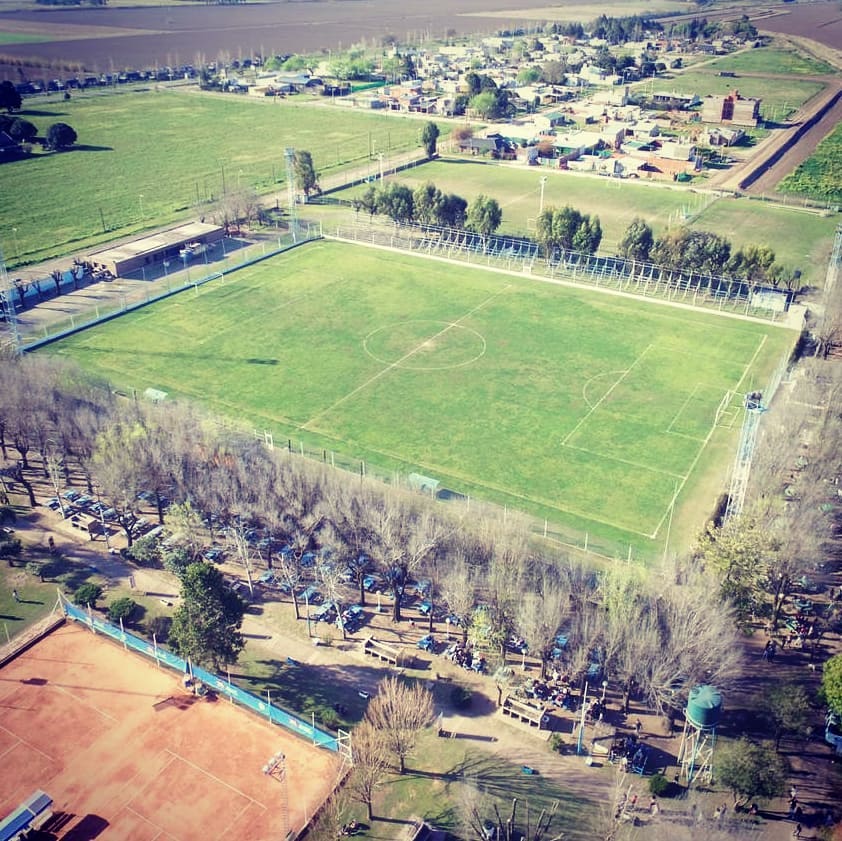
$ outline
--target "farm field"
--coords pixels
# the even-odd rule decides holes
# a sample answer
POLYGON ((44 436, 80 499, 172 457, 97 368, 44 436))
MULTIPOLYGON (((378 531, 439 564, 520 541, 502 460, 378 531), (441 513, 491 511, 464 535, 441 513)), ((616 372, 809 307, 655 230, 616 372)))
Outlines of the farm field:
MULTIPOLYGON (((782 120, 789 116, 823 88, 822 82, 757 77, 722 78, 700 69, 677 74, 672 78, 657 79, 654 84, 655 90, 671 93, 696 94, 700 97, 711 95, 724 95, 736 88, 743 97, 762 99, 760 110, 762 118, 768 120, 782 120)), ((637 90, 650 90, 654 85, 651 81, 636 84, 633 88, 637 90)))
MULTIPOLYGON (((666 307, 378 250, 322 241, 230 275, 223 281, 149 307, 51 346, 46 352, 67 355, 122 390, 156 388, 191 399, 274 435, 345 454, 392 472, 422 471, 451 489, 515 507, 614 545, 631 543, 648 554, 662 544, 664 524, 676 492, 682 506, 711 474, 720 478, 732 456, 738 398, 720 420, 726 427, 710 434, 726 392, 762 387, 796 337, 782 328, 666 307)), ((716 495, 701 504, 711 510, 716 495)))
POLYGON ((2 165, 3 201, 0 205, 0 240, 8 263, 35 262, 185 217, 210 212, 208 201, 243 186, 286 199, 284 147, 290 146, 310 151, 321 175, 367 160, 371 149, 398 150, 417 147, 421 122, 412 119, 386 117, 361 111, 344 111, 292 102, 245 101, 232 96, 211 96, 164 90, 75 96, 71 101, 41 105, 38 111, 20 111, 20 116, 34 123, 42 134, 56 120, 70 124, 78 134, 78 145, 68 153, 40 155, 2 165))
POLYGON ((842 203, 842 126, 837 126, 832 133, 819 144, 812 156, 805 161, 780 184, 780 189, 785 192, 798 194, 825 201, 842 203))
MULTIPOLYGON (((778 207, 745 198, 722 198, 686 189, 574 174, 555 169, 492 165, 463 160, 442 160, 406 170, 393 177, 413 188, 430 180, 443 191, 456 193, 471 201, 479 192, 497 199, 503 210, 502 234, 529 235, 540 204, 540 178, 545 175, 544 207, 570 205, 582 211, 599 216, 603 231, 601 251, 609 253, 615 250, 630 222, 637 216, 644 218, 658 235, 666 229, 670 221, 725 234, 736 248, 750 244, 767 245, 775 250, 778 261, 801 271, 805 284, 822 285, 838 219, 834 216, 824 217, 793 208, 778 207)), ((360 186, 331 194, 347 200, 362 193, 366 188, 360 186)))

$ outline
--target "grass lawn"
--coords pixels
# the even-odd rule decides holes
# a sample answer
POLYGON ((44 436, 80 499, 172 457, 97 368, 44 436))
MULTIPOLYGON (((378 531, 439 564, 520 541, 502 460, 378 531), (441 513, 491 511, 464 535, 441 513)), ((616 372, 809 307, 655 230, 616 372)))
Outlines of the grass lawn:
POLYGON ((532 280, 324 241, 239 272, 219 284, 163 302, 53 345, 48 352, 69 355, 122 390, 156 387, 274 432, 276 441, 288 437, 404 473, 415 470, 439 479, 449 488, 513 506, 592 535, 652 550, 661 543, 672 496, 710 469, 725 469, 702 458, 716 410, 727 391, 762 386, 795 337, 783 329, 558 287, 532 280))
POLYGON ((45 36, 41 36, 33 34, 14 32, 6 32, 0 31, 0 44, 12 44, 34 42, 40 42, 46 40, 45 36))
MULTIPOLYGON (((782 120, 792 113, 822 89, 823 85, 819 82, 747 77, 737 78, 721 78, 700 68, 677 74, 671 79, 660 79, 655 82, 655 90, 660 91, 687 94, 696 94, 700 97, 717 94, 723 95, 737 88, 743 97, 763 99, 760 108, 763 119, 782 120)), ((647 91, 653 86, 650 81, 633 86, 638 90, 642 89, 647 91)))
POLYGON ((824 62, 790 49, 784 49, 773 47, 743 50, 737 53, 719 58, 705 65, 704 70, 717 72, 721 70, 754 73, 819 75, 835 73, 834 68, 824 62))
POLYGON ((40 105, 40 110, 22 110, 20 116, 34 123, 42 135, 54 121, 66 122, 77 131, 78 144, 70 153, 40 154, 3 165, 0 210, 0 243, 10 265, 66 254, 152 225, 159 226, 186 216, 208 212, 207 201, 227 190, 248 186, 264 194, 276 191, 283 202, 286 195, 284 148, 288 146, 310 151, 320 174, 367 160, 371 149, 396 150, 416 147, 421 124, 413 119, 387 117, 364 111, 345 111, 290 101, 281 103, 217 95, 162 90, 75 94, 71 100, 40 105))
MULTIPOLYGON (((482 818, 496 822, 494 806, 498 809, 504 821, 510 816, 513 797, 518 800, 514 838, 526 833, 527 815, 531 828, 530 839, 542 810, 551 811, 556 803, 556 813, 546 838, 555 838, 563 831, 563 838, 578 841, 594 837, 587 817, 598 812, 599 806, 574 795, 543 775, 523 775, 520 766, 490 752, 483 751, 463 740, 439 739, 430 731, 423 734, 414 753, 408 760, 406 775, 391 775, 375 797, 374 807, 375 821, 361 834, 366 838, 390 841, 396 837, 394 819, 405 820, 409 814, 424 819, 438 828, 447 830, 459 837, 472 837, 462 829, 465 800, 473 799, 468 787, 478 793, 473 795, 482 818)), ((364 809, 357 807, 354 814, 363 823, 366 819, 364 809)))
MULTIPOLYGON (((637 215, 647 220, 657 235, 665 231, 672 215, 674 220, 685 212, 690 214, 687 224, 693 228, 722 233, 730 239, 736 248, 749 244, 765 245, 774 249, 779 262, 800 269, 806 284, 822 286, 837 220, 832 217, 823 218, 800 210, 775 207, 745 198, 717 198, 684 188, 578 175, 557 170, 493 165, 463 160, 441 160, 404 171, 393 178, 413 188, 430 180, 443 191, 457 193, 470 202, 480 193, 496 198, 503 209, 502 233, 531 235, 540 200, 540 178, 545 174, 544 207, 570 205, 582 211, 599 216, 603 230, 602 253, 613 253, 630 222, 637 215)), ((360 186, 331 194, 348 200, 366 189, 360 186)))

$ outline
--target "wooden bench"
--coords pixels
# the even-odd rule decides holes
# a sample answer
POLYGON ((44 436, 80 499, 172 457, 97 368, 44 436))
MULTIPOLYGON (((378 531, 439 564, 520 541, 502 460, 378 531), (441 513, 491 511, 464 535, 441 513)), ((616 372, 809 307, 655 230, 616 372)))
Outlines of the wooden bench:
POLYGON ((373 657, 397 667, 403 665, 405 660, 405 656, 401 648, 378 640, 373 637, 368 637, 363 644, 363 654, 373 657))
POLYGON ((509 695, 504 698, 501 708, 502 714, 509 716, 540 730, 545 726, 546 707, 536 707, 526 702, 509 695))

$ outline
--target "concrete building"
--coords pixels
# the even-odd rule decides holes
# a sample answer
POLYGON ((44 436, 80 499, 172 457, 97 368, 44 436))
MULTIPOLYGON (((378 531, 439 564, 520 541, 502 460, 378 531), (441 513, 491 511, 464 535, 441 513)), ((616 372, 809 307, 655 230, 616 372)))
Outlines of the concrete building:
POLYGON ((724 96, 714 95, 706 96, 702 102, 702 108, 701 121, 707 123, 727 123, 744 126, 757 126, 760 116, 759 111, 761 100, 741 97, 736 89, 724 96))
POLYGON ((179 251, 191 245, 210 246, 225 237, 225 230, 220 226, 197 222, 191 222, 98 251, 89 253, 85 259, 93 266, 94 270, 105 270, 118 277, 168 259, 180 261, 179 251))

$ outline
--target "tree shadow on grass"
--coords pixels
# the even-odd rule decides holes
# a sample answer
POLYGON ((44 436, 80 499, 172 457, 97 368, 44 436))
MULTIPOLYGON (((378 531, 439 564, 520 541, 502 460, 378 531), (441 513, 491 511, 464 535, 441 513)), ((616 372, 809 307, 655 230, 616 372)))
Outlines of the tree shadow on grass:
POLYGON ((72 146, 73 151, 87 151, 91 152, 104 151, 113 151, 113 147, 105 146, 101 146, 86 144, 79 144, 77 143, 72 146))

